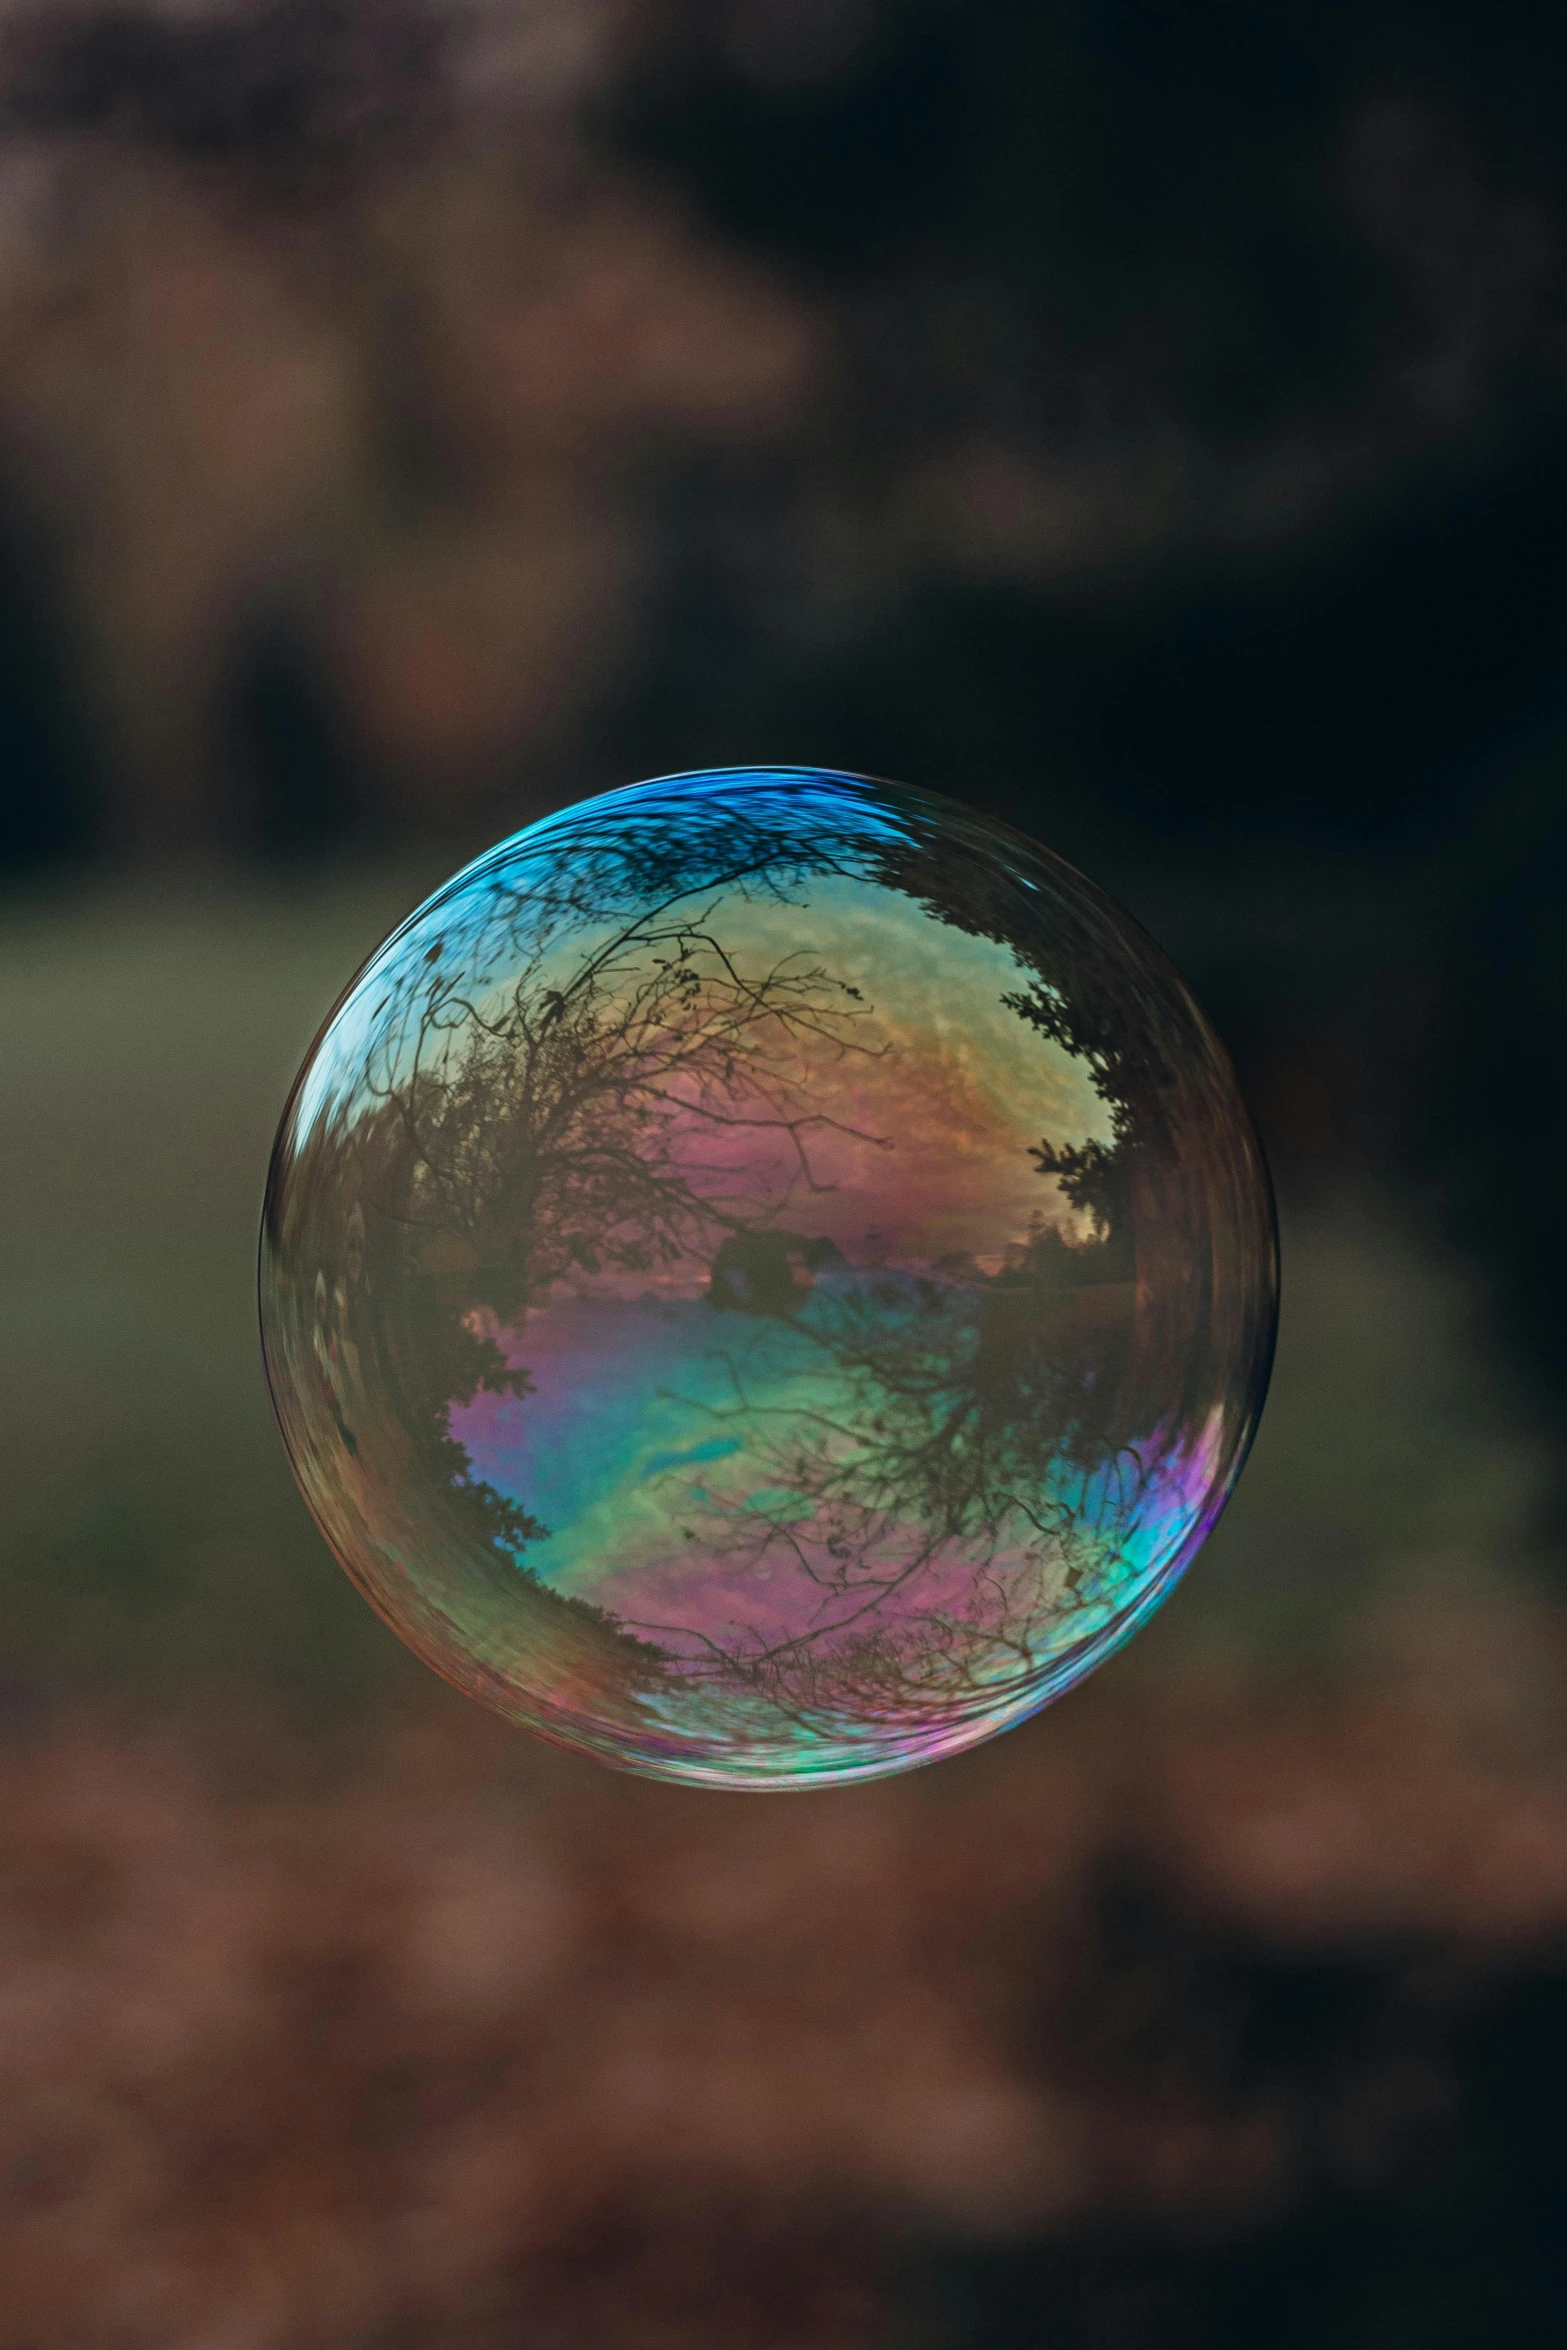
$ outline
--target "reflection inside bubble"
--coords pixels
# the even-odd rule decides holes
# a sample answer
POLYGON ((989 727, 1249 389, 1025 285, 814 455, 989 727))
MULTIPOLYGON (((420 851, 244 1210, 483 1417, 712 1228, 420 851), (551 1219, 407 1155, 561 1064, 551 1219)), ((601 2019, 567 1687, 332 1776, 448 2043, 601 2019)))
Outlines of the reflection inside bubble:
POLYGON ((963 1747, 1033 1710, 1105 1656, 1168 1591, 1222 1506, 1256 1422, 1270 1354, 1275 1273, 1266 1178, 1226 1063, 1173 971, 1110 902, 1049 855, 943 801, 815 771, 720 771, 611 794, 515 836, 435 896, 372 958, 325 1028, 285 1114, 269 1185, 261 1275, 268 1370, 295 1473, 336 1554, 394 1627, 449 1678, 516 1720, 634 1768, 720 1784, 782 1785, 887 1772, 963 1747))

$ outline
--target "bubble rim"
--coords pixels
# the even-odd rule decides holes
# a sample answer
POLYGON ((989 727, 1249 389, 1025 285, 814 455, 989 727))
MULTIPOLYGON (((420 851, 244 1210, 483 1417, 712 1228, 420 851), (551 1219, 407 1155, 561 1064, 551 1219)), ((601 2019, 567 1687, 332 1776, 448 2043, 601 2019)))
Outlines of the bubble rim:
MULTIPOLYGON (((317 1530, 340 1568, 396 1638, 441 1680, 510 1724, 567 1753, 586 1754, 629 1776, 726 1793, 808 1793, 895 1777, 978 1748, 1047 1709, 1118 1653, 1168 1600, 1210 1537, 1231 1498, 1251 1453, 1267 1402, 1276 1355, 1282 1273, 1277 1201, 1265 1150, 1229 1054, 1173 960, 1113 895, 1064 857, 1010 823, 938 792, 860 771, 772 764, 674 770, 565 803, 491 844, 416 904, 358 965, 319 1024, 285 1096, 267 1163, 257 1237, 257 1308, 262 1363, 268 1399, 289 1468, 317 1530), (1025 888, 1038 888, 1025 867, 1037 861, 1064 875, 1102 908, 1115 928, 1129 934, 1184 1007, 1229 1088, 1238 1131, 1250 1163, 1263 1228, 1265 1305, 1253 1335, 1254 1365, 1247 1418, 1227 1469, 1209 1486, 1202 1508, 1176 1552, 1121 1613, 1050 1664, 1013 1701, 946 1724, 922 1741, 916 1734, 896 1753, 814 1759, 792 1769, 637 1751, 589 1728, 562 1729, 554 1718, 497 1695, 478 1673, 466 1676, 389 1607, 317 1516, 287 1426, 268 1338, 266 1294, 270 1216, 288 1133, 313 1070, 345 1011, 404 940, 486 874, 571 828, 587 811, 611 810, 687 786, 692 795, 724 785, 760 786, 765 795, 822 787, 886 818, 877 794, 905 804, 989 854, 1011 848, 1010 873, 1025 888)), ((911 838, 889 821, 888 838, 911 838)))

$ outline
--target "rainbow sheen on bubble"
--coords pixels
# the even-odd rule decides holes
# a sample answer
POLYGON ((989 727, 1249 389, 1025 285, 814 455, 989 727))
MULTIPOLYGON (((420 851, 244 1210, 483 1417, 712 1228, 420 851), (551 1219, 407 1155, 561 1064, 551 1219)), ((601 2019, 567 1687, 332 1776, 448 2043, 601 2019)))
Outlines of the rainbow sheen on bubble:
POLYGON ((575 806, 508 839, 434 895, 373 956, 329 1017, 286 1106, 268 1183, 260 1265, 264 1351, 278 1418, 302 1491, 339 1561, 395 1630, 442 1675, 515 1722, 637 1772, 715 1786, 781 1788, 885 1775, 964 1749, 1037 1710, 1118 1647, 1172 1588, 1222 1509, 1256 1427, 1272 1352, 1277 1272, 1268 1177, 1227 1061, 1177 974, 1133 923, 1083 877, 1017 834, 928 794, 818 770, 739 769, 665 778, 575 806))

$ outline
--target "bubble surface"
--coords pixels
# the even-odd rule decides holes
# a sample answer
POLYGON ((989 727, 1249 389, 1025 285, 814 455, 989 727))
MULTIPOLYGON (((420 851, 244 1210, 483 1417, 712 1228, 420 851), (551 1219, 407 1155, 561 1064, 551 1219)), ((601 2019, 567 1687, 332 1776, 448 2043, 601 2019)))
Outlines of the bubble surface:
POLYGON ((297 1480, 335 1556, 392 1627, 448 1680, 517 1723, 637 1772, 714 1785, 774 1788, 879 1776, 961 1750, 1039 1709, 1120 1645, 1172 1588, 1223 1508, 1257 1424, 1272 1354, 1277 1268, 1268 1176, 1227 1060, 1177 973, 1094 885, 1016 833, 926 793, 819 770, 743 769, 664 778, 577 805, 508 839, 435 894, 374 954, 328 1018, 287 1103, 269 1175, 261 1248, 262 1337, 274 1403, 297 1480))

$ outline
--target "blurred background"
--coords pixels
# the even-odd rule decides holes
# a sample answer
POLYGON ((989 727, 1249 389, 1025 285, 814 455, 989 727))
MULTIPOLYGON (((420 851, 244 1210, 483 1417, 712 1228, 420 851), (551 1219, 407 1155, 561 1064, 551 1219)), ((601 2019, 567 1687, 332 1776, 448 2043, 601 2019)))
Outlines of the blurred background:
POLYGON ((0 2350, 1404 2350, 1567 2340, 1567 1292, 1559 1206, 1567 1146, 1567 49, 1553 11, 1511 0, 445 0, 7 0, 0 22, 0 2216, 0 2350), (1234 1051, 1277 1172, 1287 1289, 1274 1400, 1237 1502, 1181 1594, 1094 1682, 988 1751, 879 1789, 758 1801, 629 1783, 508 1734, 420 1671, 354 1596, 306 1521, 271 1429, 252 1326, 254 1229, 266 1152, 290 1077, 335 992, 387 927, 466 855, 560 802, 649 773, 741 761, 824 762, 931 785, 1022 824, 1109 885, 1182 964, 1234 1051))

